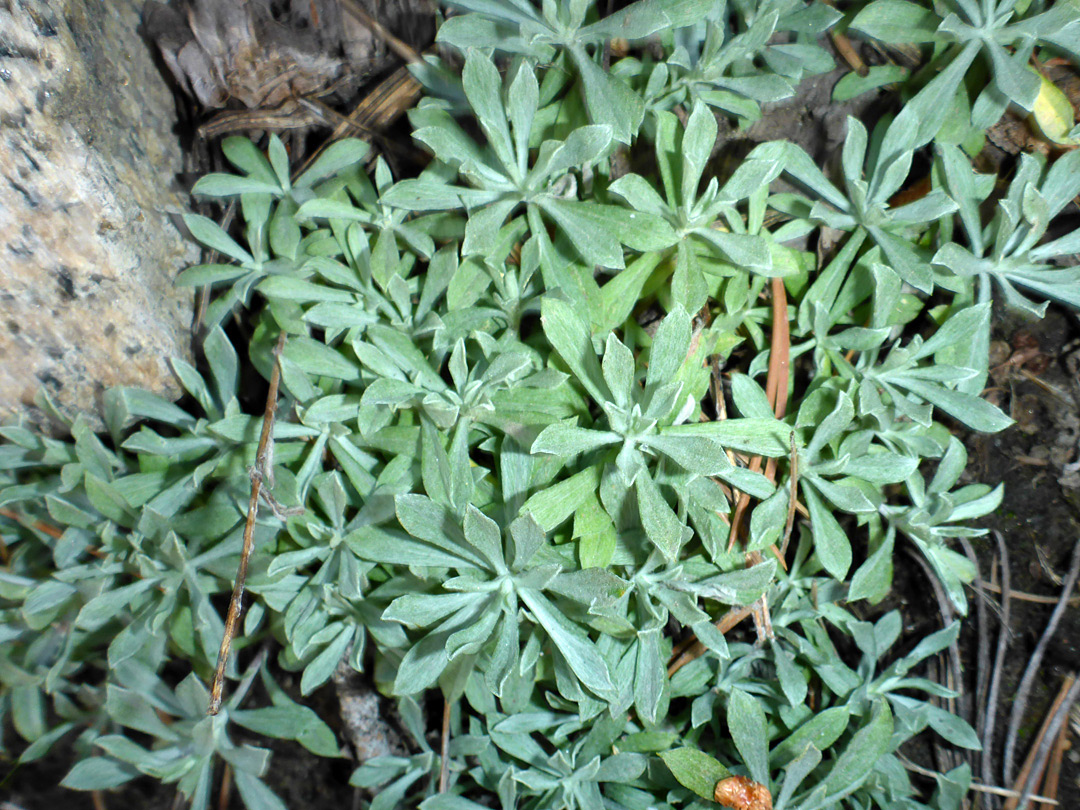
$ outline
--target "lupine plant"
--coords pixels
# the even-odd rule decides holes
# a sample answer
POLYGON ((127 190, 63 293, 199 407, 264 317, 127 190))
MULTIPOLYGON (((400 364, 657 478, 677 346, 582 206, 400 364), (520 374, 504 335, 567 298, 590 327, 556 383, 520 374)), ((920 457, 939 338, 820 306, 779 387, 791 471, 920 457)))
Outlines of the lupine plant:
POLYGON ((902 543, 922 554, 961 615, 974 569, 952 545, 1001 502, 1000 487, 962 482, 967 456, 955 430, 1002 431, 1011 420, 983 398, 992 300, 1041 316, 1049 301, 1077 307, 1076 233, 1045 238, 1052 221, 1080 191, 1077 151, 1052 160, 1024 155, 1006 192, 972 169, 969 134, 1013 102, 1033 101, 1026 61, 1034 46, 1075 58, 1077 30, 1070 4, 871 0, 847 29, 885 42, 932 41, 927 63, 903 88, 901 109, 870 127, 852 119, 839 165, 823 168, 790 142, 762 143, 729 177, 715 174, 719 115, 745 123, 833 62, 820 37, 842 18, 831 4, 798 0, 636 0, 607 17, 589 0, 455 0, 437 38, 458 60, 429 59, 417 72, 434 83, 409 118, 431 162, 397 181, 363 141, 338 141, 295 179, 283 143, 226 139, 223 153, 237 170, 201 178, 194 193, 238 204, 238 228, 189 215, 190 233, 224 261, 185 269, 178 283, 214 289, 200 367, 172 361, 186 395, 178 405, 130 388, 105 396, 106 435, 65 419, 67 439, 37 434, 16 421, 0 428, 0 712, 5 750, 26 764, 67 738, 76 758, 63 784, 75 790, 109 790, 141 775, 172 784, 200 810, 226 763, 250 809, 284 807, 263 782, 269 751, 250 742, 257 735, 294 740, 322 757, 347 755, 324 720, 299 703, 345 665, 396 702, 408 750, 358 763, 351 783, 367 790, 372 810, 704 808, 719 800, 741 809, 957 808, 971 778, 966 765, 939 777, 935 792, 912 783, 897 754, 927 728, 954 747, 978 747, 973 730, 934 701, 953 693, 914 671, 958 636, 957 622, 921 639, 903 635, 898 612, 866 618, 889 592, 902 543), (224 626, 220 612, 248 544, 247 607, 225 668, 227 697, 219 713, 205 716, 224 626), (274 380, 273 426, 239 392, 243 363, 274 380), (971 109, 966 99, 977 52, 987 53, 995 80, 971 109), (245 320, 251 340, 238 346, 220 326, 229 315, 245 320), (928 166, 925 194, 896 199, 917 184, 912 166, 928 166))

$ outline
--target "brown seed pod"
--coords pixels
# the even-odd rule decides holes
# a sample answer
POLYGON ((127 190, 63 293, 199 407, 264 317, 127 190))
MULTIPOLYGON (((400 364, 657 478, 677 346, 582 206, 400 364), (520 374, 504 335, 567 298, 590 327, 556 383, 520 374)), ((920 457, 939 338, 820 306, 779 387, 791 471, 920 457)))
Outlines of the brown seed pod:
POLYGON ((746 777, 740 776, 733 776, 724 779, 717 783, 714 793, 715 800, 721 805, 738 810, 773 810, 772 797, 767 787, 746 777))

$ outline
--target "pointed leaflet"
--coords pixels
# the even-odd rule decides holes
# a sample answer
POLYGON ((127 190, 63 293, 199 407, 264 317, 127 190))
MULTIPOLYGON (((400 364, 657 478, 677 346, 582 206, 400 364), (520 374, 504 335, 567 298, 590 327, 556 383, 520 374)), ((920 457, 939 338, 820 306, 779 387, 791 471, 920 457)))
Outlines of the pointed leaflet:
POLYGON ((541 320, 545 334, 554 349, 567 365, 581 384, 597 402, 605 402, 613 399, 604 380, 602 369, 593 347, 590 331, 570 305, 558 299, 547 297, 542 301, 541 320))

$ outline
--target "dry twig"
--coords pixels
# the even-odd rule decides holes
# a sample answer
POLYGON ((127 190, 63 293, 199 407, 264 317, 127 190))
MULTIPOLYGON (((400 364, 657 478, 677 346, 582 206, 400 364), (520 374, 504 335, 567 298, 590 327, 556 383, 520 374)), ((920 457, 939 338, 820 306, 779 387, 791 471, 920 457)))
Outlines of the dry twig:
POLYGON ((210 703, 207 710, 208 715, 216 715, 221 707, 225 673, 232 641, 238 627, 248 566, 253 547, 255 525, 263 482, 272 483, 272 434, 277 408, 277 398, 280 379, 280 356, 284 348, 287 334, 284 330, 280 333, 274 352, 274 362, 270 380, 261 433, 254 466, 250 471, 251 491, 243 536, 243 543, 240 561, 229 604, 224 633, 212 685, 210 703))
POLYGON ((1010 715, 1003 759, 1004 783, 1013 783, 1013 763, 1020 725, 1026 706, 1028 694, 1040 669, 1043 656, 1066 608, 1068 600, 1080 572, 1080 540, 1074 546, 1069 569, 1061 596, 1033 653, 1017 689, 1010 715))
MULTIPOLYGON (((975 782, 971 782, 969 790, 996 796, 1019 798, 1020 794, 1013 790, 975 782)), ((905 769, 913 773, 932 778, 940 775, 939 773, 919 766, 901 755, 897 755, 900 762, 905 769)), ((1051 797, 1039 796, 1032 796, 1031 799, 1043 802, 1049 806, 1057 806, 1061 804, 1051 797)))
POLYGON ((1046 716, 1013 788, 1019 794, 1018 798, 1011 798, 1004 804, 1004 810, 1026 810, 1028 804, 1034 797, 1035 789, 1045 769, 1051 750, 1060 731, 1064 725, 1072 706, 1080 696, 1080 681, 1075 674, 1070 674, 1066 679, 1046 716))

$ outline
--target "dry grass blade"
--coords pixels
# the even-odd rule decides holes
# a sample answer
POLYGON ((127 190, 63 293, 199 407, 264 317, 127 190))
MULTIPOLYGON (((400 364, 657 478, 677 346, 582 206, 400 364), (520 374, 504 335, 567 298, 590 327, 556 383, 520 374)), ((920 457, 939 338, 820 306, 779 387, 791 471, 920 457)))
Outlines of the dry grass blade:
POLYGON ((1014 786, 1017 797, 1008 799, 1004 806, 1004 810, 1026 810, 1035 793, 1035 789, 1045 769, 1052 748, 1061 729, 1067 720, 1072 706, 1080 695, 1080 683, 1075 674, 1070 674, 1066 679, 1047 714, 1014 786))
POLYGON ((1062 727, 1054 744, 1043 785, 1042 795, 1051 801, 1038 801, 1039 806, 1044 810, 1056 802, 1065 750, 1069 747, 1068 740, 1069 726, 1066 722, 1062 727))
POLYGON ((280 380, 280 356, 284 348, 287 332, 281 331, 274 352, 274 362, 270 380, 261 435, 257 449, 255 464, 250 473, 252 484, 243 537, 241 556, 228 609, 224 632, 212 685, 210 702, 207 711, 208 715, 216 715, 220 709, 223 693, 225 673, 232 641, 238 627, 248 566, 253 547, 254 529, 263 482, 272 474, 268 464, 272 458, 272 434, 277 408, 278 391, 280 380))
MULTIPOLYGON (((1011 590, 1007 593, 1011 598, 1021 601, 1029 602, 1039 604, 1047 604, 1054 605, 1059 602, 1060 597, 1055 597, 1029 593, 1015 590, 1011 590)), ((1001 594, 1005 592, 1003 586, 997 584, 992 582, 984 582, 983 587, 988 591, 1001 594)), ((1080 606, 1080 596, 1073 597, 1068 600, 1068 606, 1072 607, 1076 607, 1080 606)))
POLYGON ((1003 759, 1004 783, 1013 783, 1014 767, 1013 763, 1019 730, 1026 705, 1028 694, 1039 672, 1043 656, 1066 608, 1070 596, 1080 573, 1080 540, 1074 546, 1069 569, 1060 598, 1034 651, 1021 679, 1010 714, 1003 759))
MULTIPOLYGON (((1020 794, 1013 790, 976 782, 971 782, 969 790, 995 796, 1019 798, 1020 794)), ((898 759, 904 768, 913 773, 932 778, 940 775, 939 773, 922 767, 911 762, 902 756, 898 755, 898 759)), ((1031 796, 1033 800, 1042 802, 1047 806, 1059 806, 1060 802, 1050 796, 1031 796)))
POLYGON ((355 0, 338 0, 341 7, 348 13, 353 16, 368 28, 374 34, 384 41, 388 47, 406 62, 415 63, 422 61, 420 55, 409 45, 395 36, 378 21, 367 12, 360 3, 355 0))

